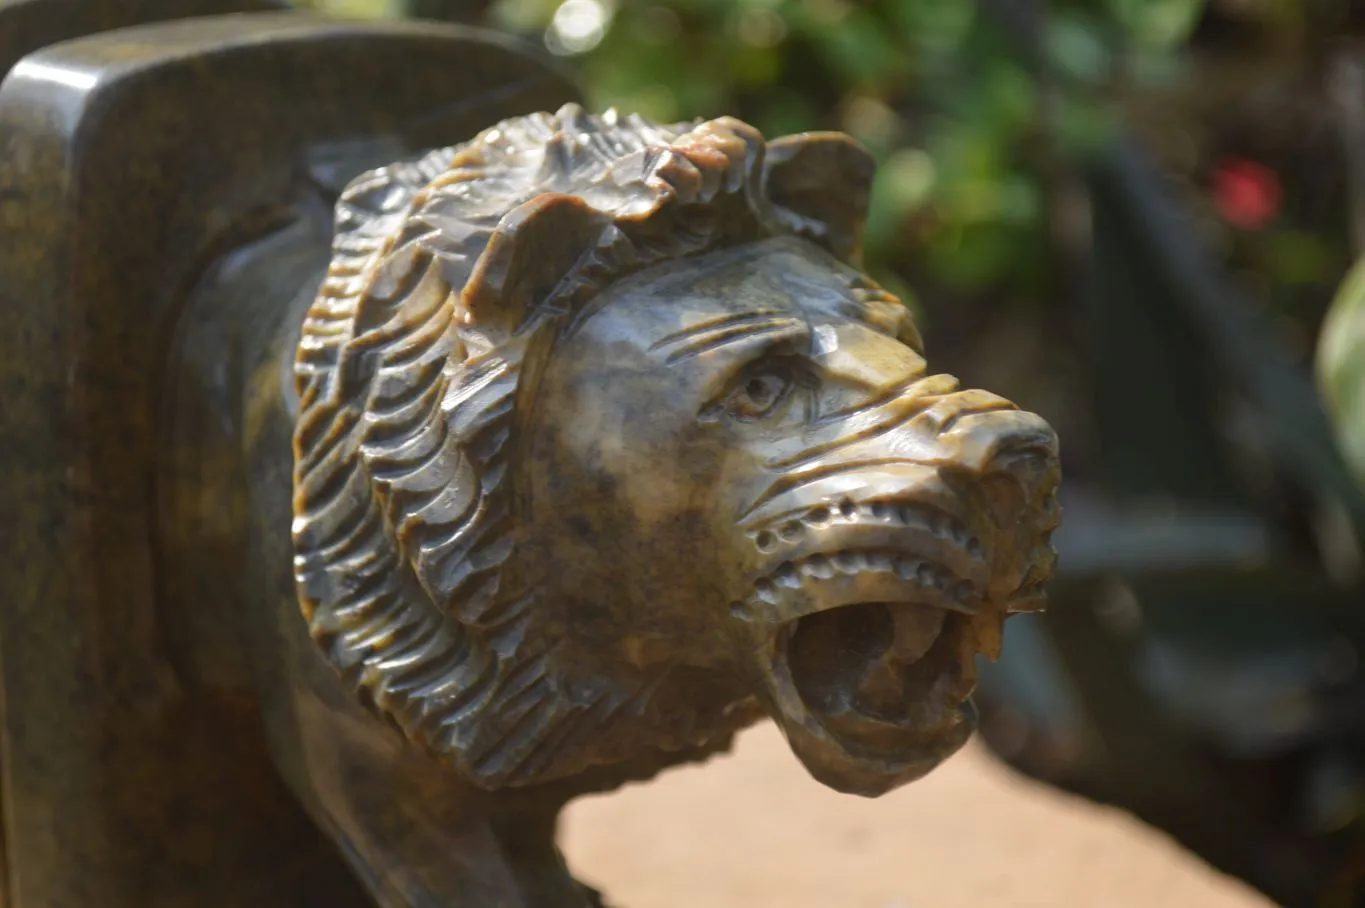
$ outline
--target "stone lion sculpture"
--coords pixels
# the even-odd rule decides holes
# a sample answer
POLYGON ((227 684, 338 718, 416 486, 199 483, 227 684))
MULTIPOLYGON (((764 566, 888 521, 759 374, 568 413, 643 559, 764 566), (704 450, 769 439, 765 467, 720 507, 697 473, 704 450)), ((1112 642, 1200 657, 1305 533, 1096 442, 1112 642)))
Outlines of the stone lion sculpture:
MULTIPOLYGON (((503 804, 544 804, 550 823, 563 801, 727 748, 736 731, 768 714, 815 779, 839 790, 873 797, 922 776, 959 748, 971 733, 975 656, 997 654, 1005 616, 1038 608, 1055 559, 1048 540, 1057 523, 1057 439, 1044 421, 1001 398, 928 372, 908 309, 857 269, 874 164, 844 135, 811 133, 770 141, 737 119, 667 125, 571 107, 496 124, 467 143, 362 175, 340 199, 332 265, 306 317, 297 352, 293 543, 296 587, 313 641, 350 691, 444 773, 475 812, 503 804)), ((542 894, 515 904, 570 904, 542 894)))

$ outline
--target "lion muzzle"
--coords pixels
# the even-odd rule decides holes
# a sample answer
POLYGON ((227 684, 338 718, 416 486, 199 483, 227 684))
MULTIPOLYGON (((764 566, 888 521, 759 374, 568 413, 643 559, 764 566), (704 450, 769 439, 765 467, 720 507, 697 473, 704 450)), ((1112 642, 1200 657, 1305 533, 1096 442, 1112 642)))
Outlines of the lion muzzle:
POLYGON ((734 608, 757 637, 764 698, 795 751, 816 778, 841 791, 874 796, 925 774, 964 744, 976 724, 971 702, 977 656, 997 657, 1005 615, 1038 609, 1055 561, 1049 539, 1060 518, 1055 496, 1060 476, 1055 435, 1043 420, 985 392, 965 391, 934 400, 906 401, 915 415, 889 426, 853 425, 838 443, 825 442, 752 511, 743 525, 761 566, 750 597, 734 608))

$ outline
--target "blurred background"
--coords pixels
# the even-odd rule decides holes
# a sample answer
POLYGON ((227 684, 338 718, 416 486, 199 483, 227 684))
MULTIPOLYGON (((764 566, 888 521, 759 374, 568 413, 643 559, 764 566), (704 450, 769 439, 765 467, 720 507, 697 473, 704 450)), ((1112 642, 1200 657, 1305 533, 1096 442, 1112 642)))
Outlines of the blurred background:
POLYGON ((595 108, 613 106, 667 120, 735 114, 771 136, 809 129, 842 129, 863 141, 881 163, 866 246, 866 267, 918 313, 934 367, 1004 394, 1051 419, 1064 441, 1066 520, 1057 538, 1062 570, 1045 617, 1011 622, 1003 660, 985 671, 980 697, 985 743, 1020 773, 1130 811, 1286 906, 1365 906, 1365 576, 1362 572, 1365 456, 1365 272, 1350 273, 1365 240, 1365 3, 1334 0, 498 0, 311 0, 310 6, 336 15, 429 17, 490 27, 520 36, 574 71, 595 108))

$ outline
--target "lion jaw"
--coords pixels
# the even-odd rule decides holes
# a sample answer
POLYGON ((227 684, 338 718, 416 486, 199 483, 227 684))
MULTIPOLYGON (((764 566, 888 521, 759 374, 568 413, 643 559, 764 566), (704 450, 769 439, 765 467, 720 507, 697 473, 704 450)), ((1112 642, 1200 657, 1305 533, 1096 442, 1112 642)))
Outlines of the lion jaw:
POLYGON ((998 657, 1002 623, 1007 614, 1038 609, 1055 560, 1048 538, 1058 523, 1056 441, 1039 419, 1009 409, 976 414, 972 437, 955 446, 967 455, 934 467, 920 462, 894 462, 824 471, 819 479, 777 497, 760 522, 749 523, 748 536, 764 567, 747 600, 733 604, 732 613, 752 628, 765 700, 797 755, 817 779, 840 791, 875 796, 926 774, 964 744, 976 724, 970 697, 976 682, 975 656, 998 657))

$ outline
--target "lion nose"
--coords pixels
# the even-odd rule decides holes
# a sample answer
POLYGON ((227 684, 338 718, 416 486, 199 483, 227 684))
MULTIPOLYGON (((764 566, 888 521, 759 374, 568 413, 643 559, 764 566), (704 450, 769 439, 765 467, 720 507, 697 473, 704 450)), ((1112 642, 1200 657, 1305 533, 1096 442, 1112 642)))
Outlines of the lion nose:
POLYGON ((1017 480, 1025 490, 1033 493, 1030 497, 1036 501, 1049 496, 1056 491, 1060 477, 1060 473, 1055 434, 1050 445, 1041 442, 1037 432, 1023 434, 1013 434, 1001 440, 996 453, 987 464, 985 470, 986 474, 1005 474, 1017 480))
POLYGON ((981 477, 1003 474, 1014 478, 1034 496, 1045 497, 1055 491, 1060 477, 1057 436, 1049 424, 1035 413, 1011 409, 974 413, 960 417, 938 440, 949 450, 956 469, 969 471, 981 477))
POLYGON ((1035 610, 1042 585, 1051 577, 1054 558, 1050 540, 1061 516, 1056 494, 1061 476, 1057 436, 1050 426, 1038 415, 1018 410, 997 410, 966 415, 939 437, 952 453, 954 464, 945 469, 945 478, 995 526, 989 596, 1002 601, 1009 600, 1013 611, 1035 610))

